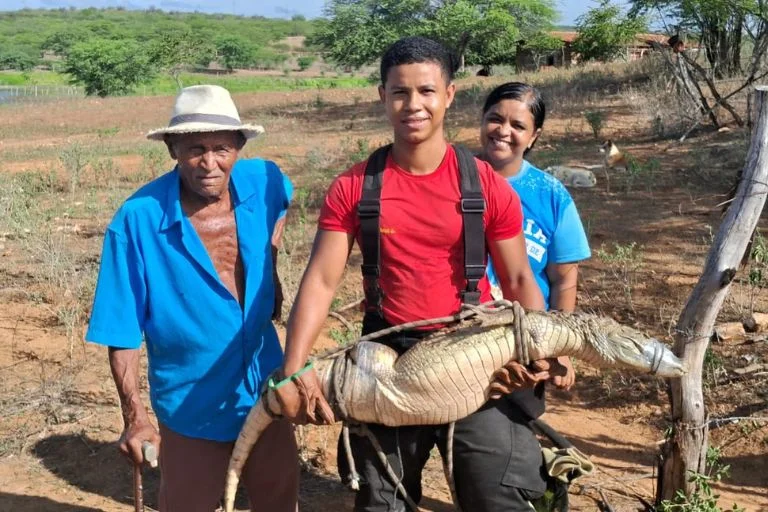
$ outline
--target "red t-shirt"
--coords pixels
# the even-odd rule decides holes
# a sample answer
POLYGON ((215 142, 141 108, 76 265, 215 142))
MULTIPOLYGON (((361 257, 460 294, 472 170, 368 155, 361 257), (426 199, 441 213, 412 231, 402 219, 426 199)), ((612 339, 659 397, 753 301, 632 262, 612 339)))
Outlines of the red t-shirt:
MULTIPOLYGON (((460 208, 460 179, 456 154, 452 146, 447 144, 447 151, 439 167, 429 175, 414 175, 399 167, 388 156, 383 178, 380 220, 380 284, 383 294, 382 310, 388 323, 395 324, 455 314, 460 308, 460 293, 465 289, 463 223, 460 208)), ((513 189, 486 163, 476 159, 481 185, 486 202, 484 217, 486 243, 511 238, 521 233, 523 216, 519 199, 513 189)), ((361 237, 357 206, 361 197, 366 161, 355 165, 335 179, 328 191, 319 218, 319 229, 354 234, 359 246, 361 237)), ((479 285, 482 302, 491 300, 489 281, 484 276, 479 285)))

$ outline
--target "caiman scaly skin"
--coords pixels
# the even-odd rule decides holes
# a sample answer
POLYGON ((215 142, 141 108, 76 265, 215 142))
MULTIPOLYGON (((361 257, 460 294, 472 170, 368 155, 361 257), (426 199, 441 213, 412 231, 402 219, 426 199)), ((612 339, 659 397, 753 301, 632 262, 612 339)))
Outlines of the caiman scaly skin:
MULTIPOLYGON (((439 331, 423 340, 399 357, 393 349, 374 342, 363 341, 318 358, 314 364, 325 395, 339 419, 393 426, 443 424, 459 420, 478 410, 487 400, 492 374, 517 357, 513 311, 505 311, 474 323, 469 322, 456 328, 439 331)), ((625 368, 666 377, 678 377, 686 373, 682 363, 663 343, 636 330, 619 324, 611 319, 590 315, 529 312, 524 316, 524 337, 529 337, 528 354, 530 360, 566 356, 574 357, 599 367, 625 368)), ((252 447, 271 420, 266 408, 271 408, 273 414, 281 413, 273 391, 269 391, 253 408, 236 443, 228 471, 224 510, 231 512, 240 471, 252 447)))
MULTIPOLYGON (((472 414, 486 402, 492 374, 510 360, 516 359, 516 339, 510 327, 512 312, 491 318, 490 325, 481 324, 438 333, 422 341, 398 358, 395 351, 378 343, 362 341, 334 356, 315 360, 315 366, 325 394, 338 416, 347 417, 359 422, 384 424, 391 426, 441 424, 452 422, 472 414)), ((622 367, 648 372, 655 368, 660 376, 673 377, 683 375, 682 365, 666 346, 636 330, 625 327, 610 319, 588 315, 564 315, 530 312, 525 317, 526 329, 531 338, 529 354, 531 360, 561 356, 572 356, 596 366, 622 367), (659 360, 653 361, 654 349, 659 360)))

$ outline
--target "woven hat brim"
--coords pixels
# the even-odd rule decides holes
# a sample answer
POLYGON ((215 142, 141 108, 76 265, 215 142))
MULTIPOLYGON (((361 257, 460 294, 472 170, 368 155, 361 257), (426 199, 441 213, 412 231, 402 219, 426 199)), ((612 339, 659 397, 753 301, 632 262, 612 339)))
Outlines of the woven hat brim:
POLYGON ((243 124, 239 126, 223 125, 209 123, 193 122, 191 123, 183 123, 170 127, 162 128, 150 131, 146 134, 146 138, 151 140, 162 141, 165 135, 172 134, 197 133, 205 133, 221 131, 238 131, 242 132, 246 139, 252 139, 264 132, 263 126, 254 124, 243 124))

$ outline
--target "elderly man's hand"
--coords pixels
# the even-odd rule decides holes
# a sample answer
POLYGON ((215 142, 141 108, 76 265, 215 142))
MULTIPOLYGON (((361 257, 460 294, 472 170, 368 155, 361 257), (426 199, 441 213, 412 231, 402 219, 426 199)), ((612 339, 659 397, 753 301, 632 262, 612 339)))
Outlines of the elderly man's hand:
POLYGON ((159 453, 159 446, 161 441, 160 436, 156 428, 147 420, 142 419, 132 422, 126 426, 120 438, 118 446, 120 452, 136 464, 141 464, 145 462, 142 450, 142 443, 149 442, 153 444, 157 453, 159 453))
POLYGON ((276 389, 275 393, 280 404, 282 416, 295 424, 301 425, 309 423, 320 425, 328 425, 335 422, 333 411, 323 395, 318 377, 314 370, 309 370, 290 382, 276 389))

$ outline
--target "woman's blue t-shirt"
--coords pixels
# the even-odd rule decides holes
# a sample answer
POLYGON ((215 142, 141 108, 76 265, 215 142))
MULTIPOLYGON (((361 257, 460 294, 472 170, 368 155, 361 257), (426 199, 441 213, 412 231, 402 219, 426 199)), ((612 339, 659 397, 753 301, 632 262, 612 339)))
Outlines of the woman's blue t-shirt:
MULTIPOLYGON (((522 204, 524 218, 523 227, 528 257, 533 273, 544 296, 547 309, 549 309, 550 285, 546 271, 548 263, 560 264, 577 262, 589 258, 591 254, 584 228, 573 200, 566 188, 559 180, 535 167, 524 159, 520 171, 507 180, 519 196, 522 204)), ((498 286, 498 280, 490 260, 487 272, 491 284, 498 286)))

